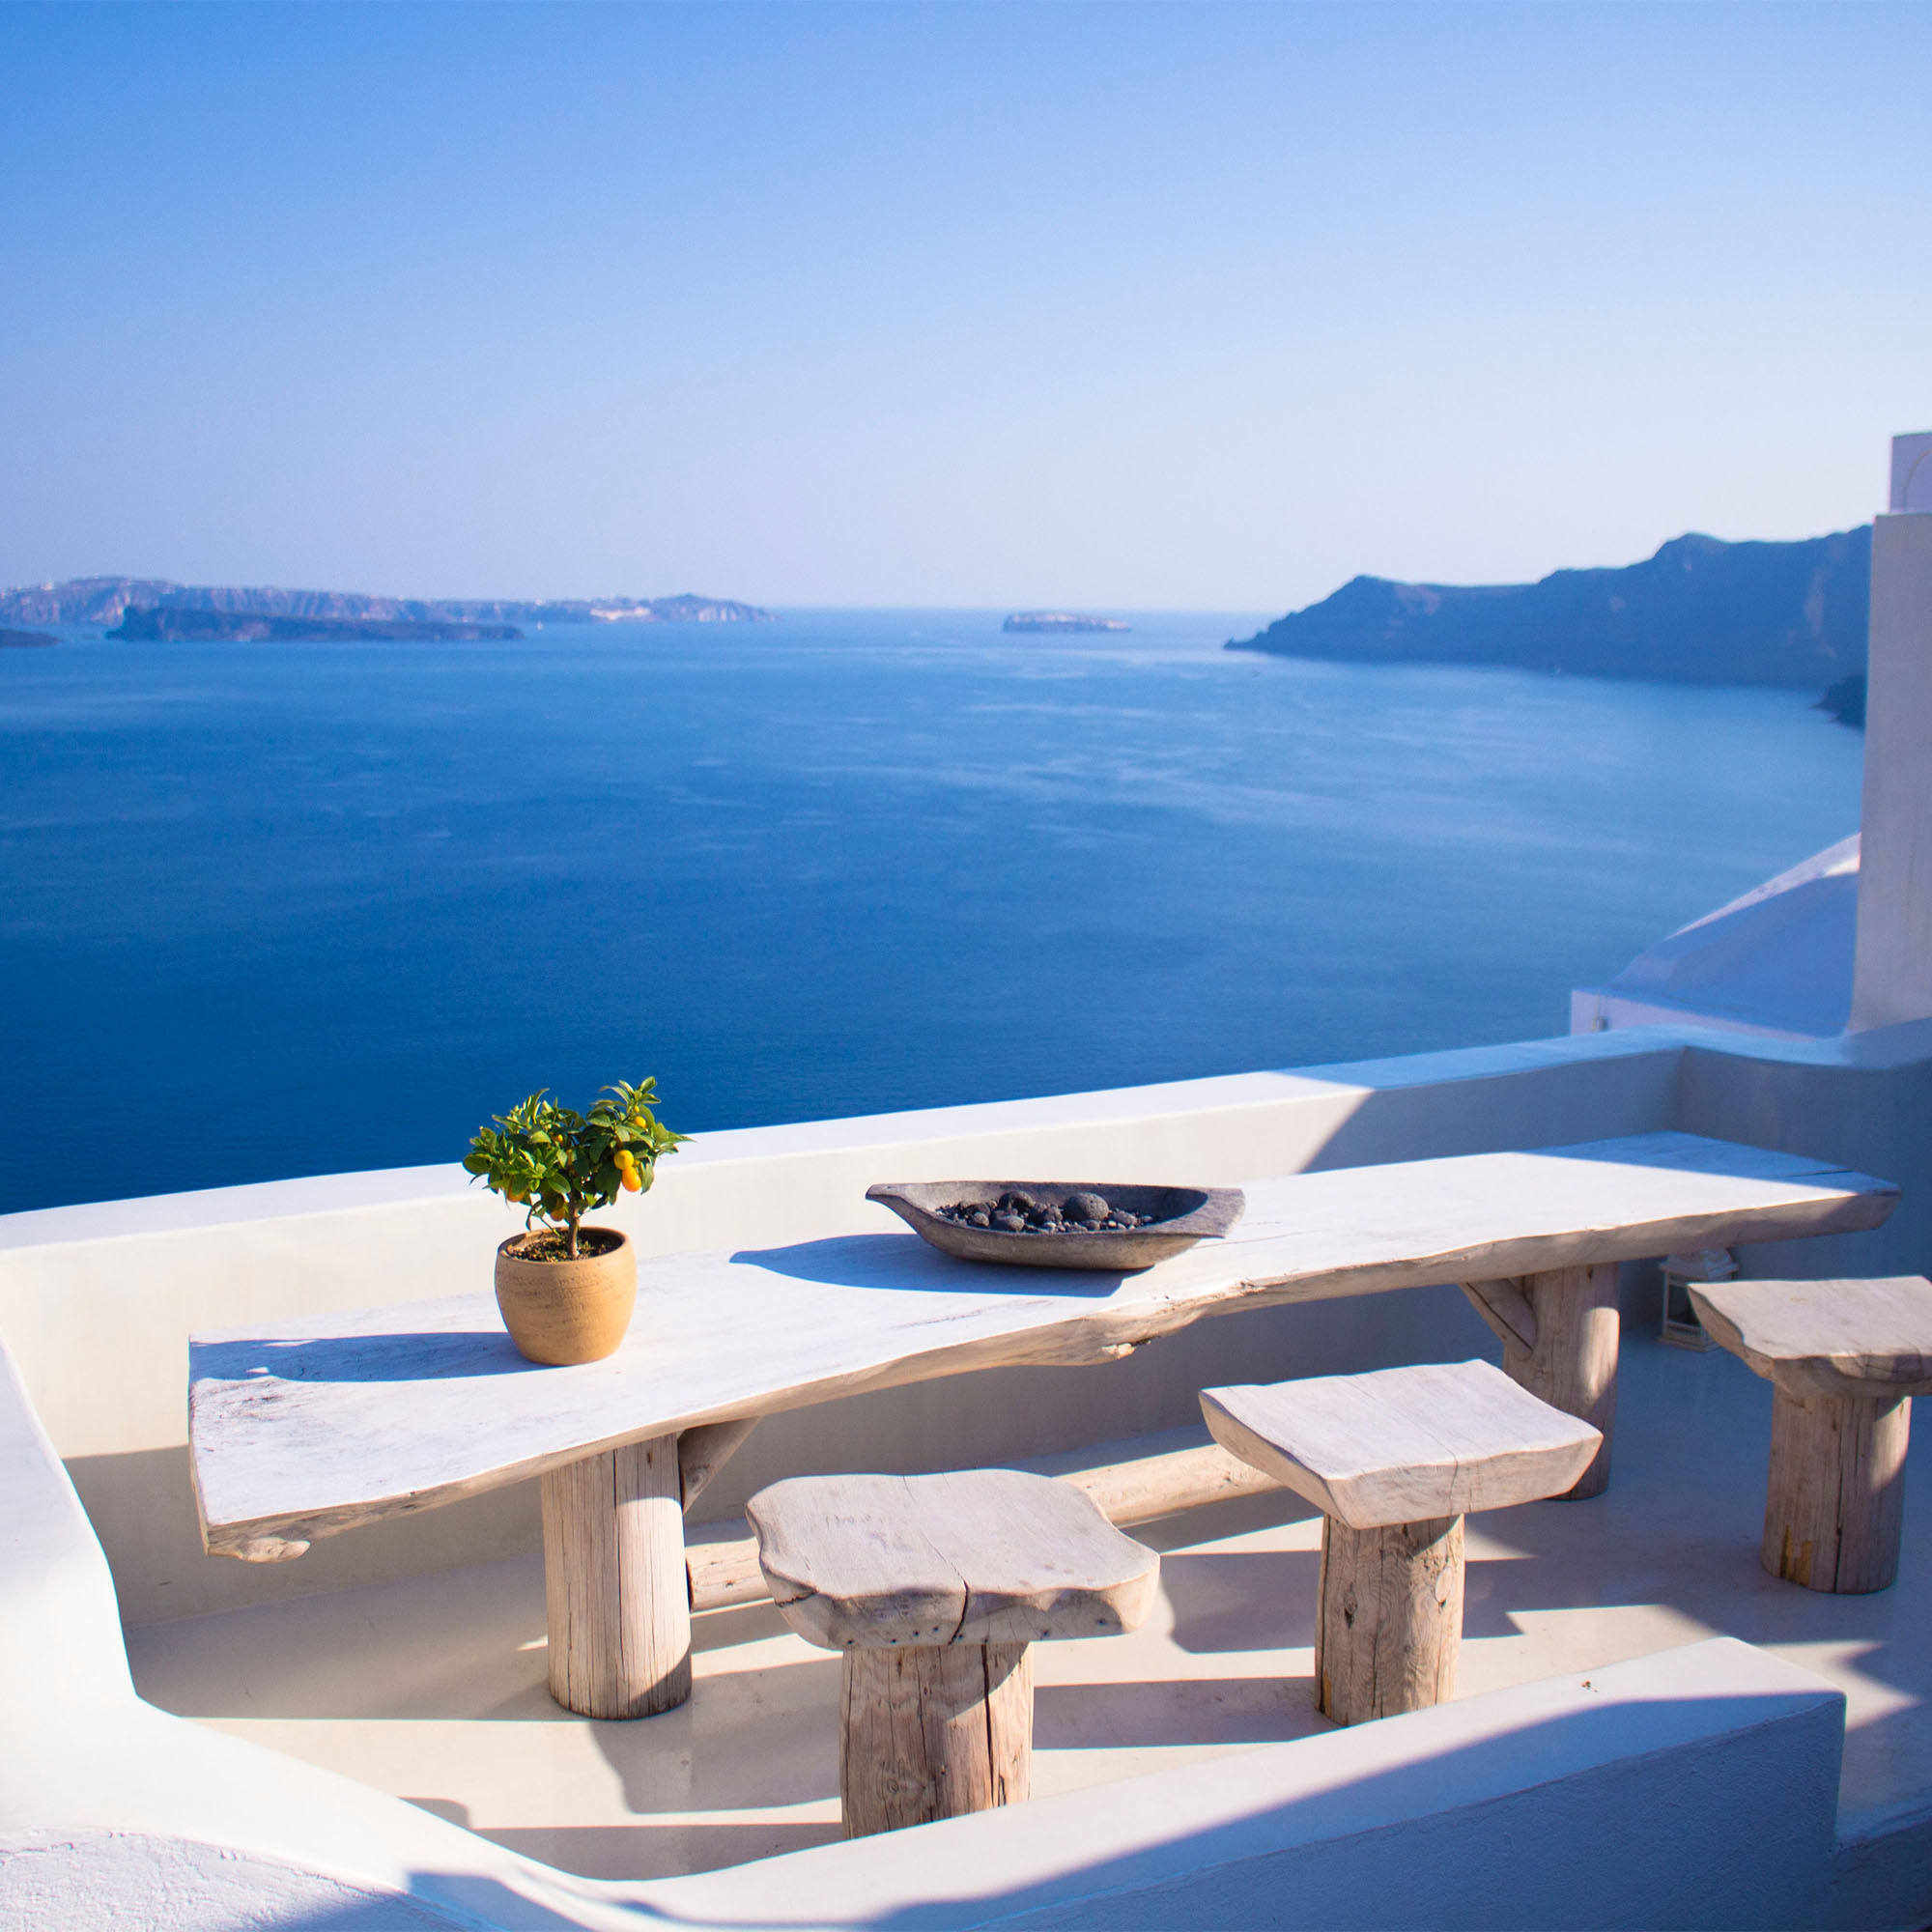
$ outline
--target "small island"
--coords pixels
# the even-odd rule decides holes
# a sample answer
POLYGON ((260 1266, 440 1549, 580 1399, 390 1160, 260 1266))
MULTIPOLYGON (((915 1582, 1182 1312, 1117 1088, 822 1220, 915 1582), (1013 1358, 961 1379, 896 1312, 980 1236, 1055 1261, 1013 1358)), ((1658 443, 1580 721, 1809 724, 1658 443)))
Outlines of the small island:
POLYGON ((58 640, 54 636, 39 632, 14 629, 0 628, 0 648, 29 648, 54 645, 58 640))
POLYGON ((118 628, 104 634, 116 640, 200 642, 388 641, 491 641, 522 639, 524 632, 514 625, 447 619, 335 618, 274 615, 174 606, 150 607, 128 606, 118 628))
POLYGON ((1132 627, 1122 620, 1085 614, 1052 611, 1031 611, 1009 614, 1002 628, 1006 633, 1032 633, 1064 634, 1127 632, 1132 627))

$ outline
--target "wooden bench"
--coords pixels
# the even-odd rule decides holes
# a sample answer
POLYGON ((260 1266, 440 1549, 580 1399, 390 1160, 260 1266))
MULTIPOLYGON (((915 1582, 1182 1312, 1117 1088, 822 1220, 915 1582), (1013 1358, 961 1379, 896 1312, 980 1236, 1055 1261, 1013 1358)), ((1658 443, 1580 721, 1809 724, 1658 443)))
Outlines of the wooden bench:
POLYGON ((1345 1725, 1428 1706, 1454 1696, 1463 1622, 1464 1514, 1549 1497, 1569 1490, 1602 1446, 1598 1430, 1542 1402, 1487 1362, 1472 1361, 1204 1391, 1200 1400, 1210 1430, 1222 1446, 1316 1504, 1324 1516, 1315 1649, 1317 1702, 1323 1715, 1345 1725))
POLYGON ((786 1479, 756 1493, 748 1505, 767 1583, 786 1622, 811 1644, 841 1651, 840 1791, 844 1835, 854 1837, 1025 1800, 1029 1796, 1033 1710, 1030 1642, 1129 1632, 1142 1622, 1158 1587, 1159 1557, 1114 1528, 1080 1491, 1049 1478, 1005 1469, 909 1477, 867 1474, 786 1479))
POLYGON ((1848 1595, 1883 1590, 1896 1579, 1912 1396, 1932 1393, 1932 1282, 1913 1276, 1865 1280, 1738 1281, 1690 1287, 1691 1300, 1709 1335, 1774 1383, 1772 1440, 1761 1561, 1767 1572, 1815 1590, 1848 1595))
MULTIPOLYGON (((1504 1339, 1506 1363, 1525 1385, 1608 1433, 1616 1386, 1616 1263, 1674 1251, 1875 1227, 1896 1205, 1892 1184, 1804 1157, 1666 1132, 1569 1147, 1331 1170, 1247 1182, 1248 1213, 1232 1234, 1128 1277, 991 1267, 947 1258, 901 1229, 750 1251, 677 1255, 642 1261, 637 1313, 619 1352, 596 1364, 540 1369, 517 1355, 488 1293, 324 1314, 190 1338, 190 1460, 205 1548, 254 1562, 295 1559, 319 1538, 535 1477, 542 1481, 553 1692, 569 1708, 596 1718, 642 1717, 688 1695, 689 1596, 683 1558, 682 1514, 760 1415, 852 1394, 997 1366, 1104 1364, 1208 1316, 1314 1299, 1460 1282, 1504 1339)), ((1607 1455, 1589 1473, 1601 1488, 1607 1455)))

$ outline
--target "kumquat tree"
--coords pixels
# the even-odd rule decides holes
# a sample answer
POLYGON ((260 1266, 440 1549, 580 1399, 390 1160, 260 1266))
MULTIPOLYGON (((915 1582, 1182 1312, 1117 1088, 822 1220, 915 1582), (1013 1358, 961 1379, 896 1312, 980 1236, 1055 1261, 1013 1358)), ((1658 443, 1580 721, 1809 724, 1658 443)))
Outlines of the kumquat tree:
POLYGON ((621 1081, 607 1088, 585 1115, 556 1104, 542 1089, 476 1133, 461 1165, 509 1203, 526 1207, 526 1228, 542 1226, 563 1241, 568 1259, 579 1258, 579 1228, 584 1214, 611 1205, 621 1191, 639 1192, 651 1187, 656 1161, 690 1139, 662 1125, 652 1110, 656 1097, 654 1077, 636 1086, 621 1081))

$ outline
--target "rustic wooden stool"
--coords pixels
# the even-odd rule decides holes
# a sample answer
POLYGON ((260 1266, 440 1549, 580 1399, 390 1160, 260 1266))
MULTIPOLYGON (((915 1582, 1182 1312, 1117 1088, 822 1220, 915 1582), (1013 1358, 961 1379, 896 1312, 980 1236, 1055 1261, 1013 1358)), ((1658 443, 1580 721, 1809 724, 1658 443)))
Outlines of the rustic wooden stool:
POLYGON ((1709 1335, 1775 1384, 1770 1466, 1761 1561, 1766 1571, 1815 1590, 1847 1594, 1878 1591, 1893 1583, 1898 1567, 1911 1396, 1932 1393, 1932 1282, 1915 1276, 1861 1280, 1789 1281, 1744 1280, 1690 1287, 1690 1298, 1709 1335))
POLYGON ((1315 1650, 1318 1705, 1323 1715, 1344 1725, 1434 1705, 1454 1695, 1463 1622, 1463 1513, 1509 1506, 1562 1493, 1591 1465, 1603 1439, 1599 1430, 1543 1402, 1488 1362, 1470 1361, 1204 1391, 1200 1399, 1211 1433, 1227 1450, 1314 1502, 1324 1516, 1315 1650))
POLYGON ((1115 1529, 1084 1494, 1067 1484, 1019 1471, 982 1470, 910 1477, 867 1474, 787 1479, 759 1492, 746 1507, 758 1538, 760 1569, 785 1620, 810 1643, 843 1652, 839 1790, 845 1836, 854 1837, 1023 1801, 1029 1796, 1033 1708, 1030 1641, 1121 1634, 1138 1627, 1155 1597, 1159 1556, 1115 1529))

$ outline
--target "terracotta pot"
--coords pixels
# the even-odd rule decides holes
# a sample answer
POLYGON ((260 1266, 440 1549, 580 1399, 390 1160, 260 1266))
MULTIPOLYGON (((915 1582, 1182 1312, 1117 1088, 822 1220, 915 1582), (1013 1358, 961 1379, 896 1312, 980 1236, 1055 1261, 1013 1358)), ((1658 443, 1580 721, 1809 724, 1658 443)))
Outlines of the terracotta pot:
POLYGON ((528 1360, 547 1365, 566 1365, 598 1360, 614 1352, 626 1334, 636 1299, 636 1254, 626 1236, 614 1230, 584 1228, 579 1235, 615 1236, 616 1244, 602 1253, 556 1261, 527 1259, 511 1251, 526 1236, 516 1236, 498 1245, 494 1285, 499 1311, 516 1347, 528 1360))

